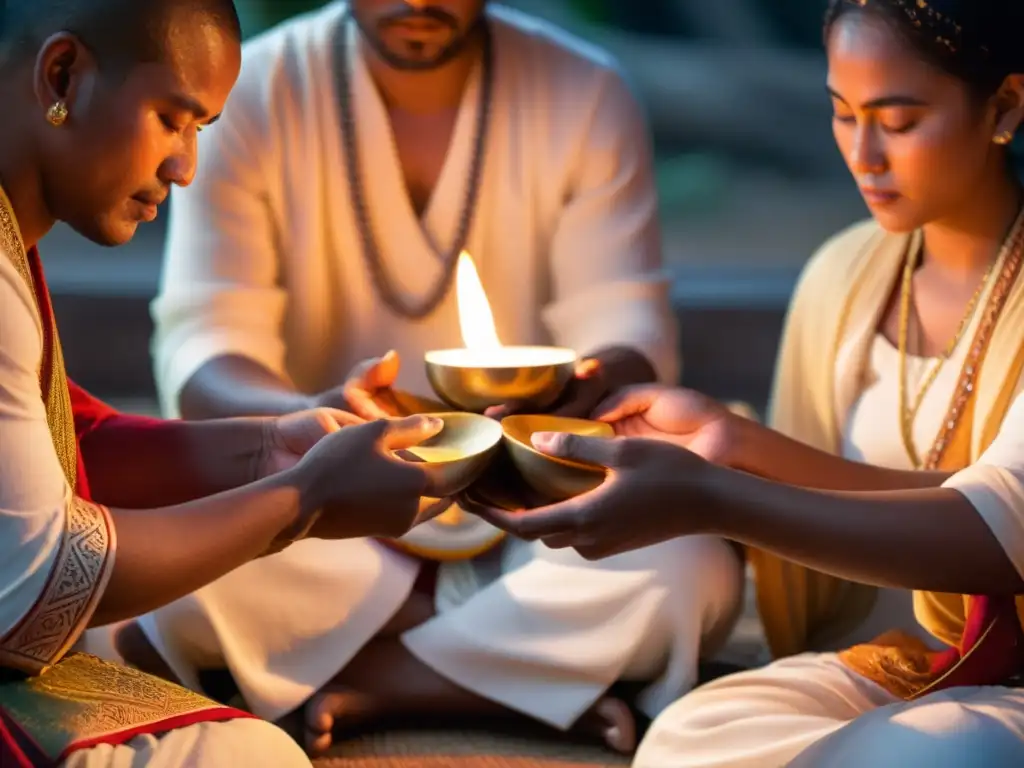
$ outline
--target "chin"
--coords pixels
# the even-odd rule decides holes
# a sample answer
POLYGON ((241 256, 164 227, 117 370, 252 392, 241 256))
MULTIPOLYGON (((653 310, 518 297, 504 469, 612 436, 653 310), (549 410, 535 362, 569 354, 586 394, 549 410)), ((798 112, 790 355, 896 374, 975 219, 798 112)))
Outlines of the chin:
POLYGON ((79 234, 92 242, 105 247, 114 247, 126 244, 133 238, 138 227, 138 222, 126 220, 116 221, 108 219, 92 220, 84 223, 67 221, 67 224, 79 234))
POLYGON ((923 223, 919 217, 915 216, 910 216, 891 210, 873 210, 871 212, 875 220, 883 229, 892 234, 906 234, 914 232, 921 227, 923 223))

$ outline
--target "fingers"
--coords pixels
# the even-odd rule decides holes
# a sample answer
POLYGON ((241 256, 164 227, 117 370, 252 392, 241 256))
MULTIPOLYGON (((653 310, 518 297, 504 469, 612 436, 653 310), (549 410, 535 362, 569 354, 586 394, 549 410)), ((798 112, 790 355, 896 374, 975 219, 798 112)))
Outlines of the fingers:
POLYGON ((400 369, 400 358, 394 350, 390 350, 380 358, 373 358, 364 361, 357 365, 348 377, 347 382, 360 389, 371 390, 391 387, 396 380, 400 369))
POLYGON ((399 419, 383 420, 380 428, 379 443, 385 450, 395 451, 415 446, 439 433, 444 427, 444 420, 428 415, 417 415, 399 419))
POLYGON ((484 415, 495 420, 500 420, 506 417, 520 412, 523 408, 523 404, 518 402, 511 402, 501 405, 491 406, 484 411, 484 415))
POLYGON ((370 359, 357 365, 347 379, 343 388, 345 399, 351 409, 360 416, 369 420, 392 418, 398 414, 397 404, 393 404, 393 411, 388 410, 385 403, 377 401, 380 391, 389 389, 396 381, 400 367, 400 358, 396 352, 390 351, 382 357, 370 359))
POLYGON ((578 530, 587 517, 582 508, 591 494, 585 494, 575 499, 545 507, 529 510, 517 510, 511 511, 480 503, 471 498, 461 497, 459 501, 461 507, 467 512, 475 515, 494 526, 524 540, 534 540, 562 534, 567 535, 578 530))
POLYGON ((537 432, 532 435, 531 442, 536 449, 548 455, 552 456, 610 468, 616 468, 621 448, 618 441, 609 438, 589 437, 565 433, 537 432))
POLYGON ((577 362, 574 373, 575 377, 582 380, 593 378, 602 373, 602 366, 600 361, 594 358, 585 358, 577 362))
POLYGON ((324 429, 326 433, 330 433, 344 427, 355 426, 365 423, 364 419, 350 412, 338 409, 330 408, 320 408, 316 410, 316 417, 317 421, 324 429))
POLYGON ((643 413, 650 409, 658 395, 664 389, 659 385, 651 384, 622 388, 599 404, 592 415, 597 420, 608 422, 616 422, 638 414, 643 413))

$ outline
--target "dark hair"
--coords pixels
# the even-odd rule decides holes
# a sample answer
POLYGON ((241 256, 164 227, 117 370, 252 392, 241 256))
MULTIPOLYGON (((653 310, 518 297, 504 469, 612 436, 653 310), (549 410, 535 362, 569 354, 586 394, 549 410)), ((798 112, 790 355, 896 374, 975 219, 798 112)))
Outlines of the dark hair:
POLYGON ((201 18, 212 19, 224 30, 240 42, 242 34, 240 22, 233 0, 0 0, 0 52, 13 55, 32 50, 50 35, 64 30, 75 35, 90 48, 103 68, 121 68, 143 62, 160 60, 165 52, 167 26, 175 12, 191 13, 201 18))
POLYGON ((833 25, 842 17, 853 12, 874 14, 890 23, 893 27, 923 60, 962 80, 977 93, 987 96, 995 92, 1010 74, 1024 74, 1024 0, 829 0, 824 29, 826 44, 833 25))

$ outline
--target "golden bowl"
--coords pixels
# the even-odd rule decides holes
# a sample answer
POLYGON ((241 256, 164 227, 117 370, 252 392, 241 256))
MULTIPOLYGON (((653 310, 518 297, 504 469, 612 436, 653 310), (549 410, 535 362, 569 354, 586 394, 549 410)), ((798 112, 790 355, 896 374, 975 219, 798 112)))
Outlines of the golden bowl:
POLYGON ((531 410, 544 410, 556 401, 574 374, 577 356, 573 350, 553 347, 502 347, 491 351, 478 352, 465 349, 452 349, 426 352, 425 359, 427 377, 435 393, 453 408, 479 413, 492 406, 516 402, 531 410))
POLYGON ((473 413, 432 413, 444 422, 444 426, 438 434, 416 446, 395 452, 400 458, 423 464, 431 483, 431 496, 439 498, 452 496, 464 490, 476 480, 486 469, 502 440, 501 425, 492 419, 473 413))
POLYGON ((610 438, 614 436, 614 430, 609 424, 588 420, 539 415, 512 415, 503 419, 501 423, 505 443, 512 461, 519 473, 529 486, 552 502, 568 499, 596 488, 604 479, 606 472, 605 468, 584 463, 550 456, 542 453, 532 446, 531 437, 536 432, 559 432, 594 437, 610 438))

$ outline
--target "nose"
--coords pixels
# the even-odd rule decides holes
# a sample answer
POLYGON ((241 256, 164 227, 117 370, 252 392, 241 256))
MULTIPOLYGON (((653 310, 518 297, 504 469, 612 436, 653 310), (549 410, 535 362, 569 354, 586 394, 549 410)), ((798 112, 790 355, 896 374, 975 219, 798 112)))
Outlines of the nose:
POLYGON ((428 4, 428 0, 405 0, 406 4, 412 7, 417 10, 421 10, 428 4))
POLYGON ((186 187, 190 185, 194 179, 197 167, 197 144, 194 136, 182 143, 180 150, 166 159, 161 168, 160 178, 165 184, 186 187))
POLYGON ((857 175, 880 175, 888 169, 883 144, 876 126, 872 121, 865 121, 855 126, 853 141, 850 149, 849 164, 852 171, 857 175))

